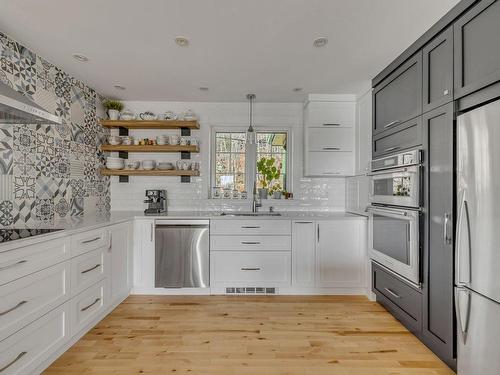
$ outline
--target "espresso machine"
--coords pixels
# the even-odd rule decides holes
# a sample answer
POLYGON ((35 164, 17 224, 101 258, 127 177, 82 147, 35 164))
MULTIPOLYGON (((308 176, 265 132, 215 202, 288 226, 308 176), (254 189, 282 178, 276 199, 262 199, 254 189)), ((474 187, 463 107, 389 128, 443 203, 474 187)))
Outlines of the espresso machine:
POLYGON ((146 190, 146 200, 144 200, 144 203, 148 203, 148 207, 144 210, 145 215, 155 215, 165 213, 167 212, 167 200, 166 202, 167 195, 166 190, 146 190))

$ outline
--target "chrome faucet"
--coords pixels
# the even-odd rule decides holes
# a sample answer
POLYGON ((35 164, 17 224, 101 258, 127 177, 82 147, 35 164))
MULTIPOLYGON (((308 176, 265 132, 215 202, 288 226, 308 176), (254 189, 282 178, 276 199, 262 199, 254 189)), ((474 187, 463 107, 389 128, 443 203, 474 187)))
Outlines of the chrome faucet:
POLYGON ((254 184, 253 191, 252 210, 253 214, 254 213, 258 212, 258 208, 262 206, 262 204, 260 198, 257 193, 256 184, 254 184))

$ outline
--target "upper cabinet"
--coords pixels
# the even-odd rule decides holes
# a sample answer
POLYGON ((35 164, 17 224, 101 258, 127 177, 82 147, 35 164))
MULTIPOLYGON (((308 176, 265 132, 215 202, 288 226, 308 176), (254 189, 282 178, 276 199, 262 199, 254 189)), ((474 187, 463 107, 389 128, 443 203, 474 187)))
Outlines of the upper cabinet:
POLYGON ((356 111, 356 105, 354 96, 351 100, 346 100, 345 96, 338 97, 332 95, 332 100, 309 100, 304 107, 305 155, 304 176, 336 177, 353 175, 354 166, 354 131, 356 111))
POLYGON ((423 48, 423 113, 449 102, 453 99, 453 28, 450 27, 434 39, 427 45, 423 48))
POLYGON ((373 135, 397 127, 406 121, 420 115, 422 111, 422 52, 420 51, 402 65, 386 78, 375 88, 373 98, 374 121, 373 126, 373 135))
POLYGON ((483 0, 476 6, 469 11, 454 24, 454 65, 455 97, 459 98, 496 82, 500 80, 500 0, 483 0))

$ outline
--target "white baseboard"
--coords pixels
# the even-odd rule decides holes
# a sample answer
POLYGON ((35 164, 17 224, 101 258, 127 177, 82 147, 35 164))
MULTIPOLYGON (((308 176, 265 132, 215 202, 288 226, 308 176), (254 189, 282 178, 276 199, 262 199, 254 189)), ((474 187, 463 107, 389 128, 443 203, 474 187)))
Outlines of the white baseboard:
MULTIPOLYGON (((139 287, 133 287, 131 294, 134 295, 226 295, 225 286, 218 286, 220 287, 202 288, 161 288, 139 287)), ((277 287, 278 292, 277 295, 301 295, 305 296, 310 295, 362 295, 367 296, 367 292, 365 288, 360 287, 350 288, 339 288, 325 287, 321 288, 313 287, 277 287)))

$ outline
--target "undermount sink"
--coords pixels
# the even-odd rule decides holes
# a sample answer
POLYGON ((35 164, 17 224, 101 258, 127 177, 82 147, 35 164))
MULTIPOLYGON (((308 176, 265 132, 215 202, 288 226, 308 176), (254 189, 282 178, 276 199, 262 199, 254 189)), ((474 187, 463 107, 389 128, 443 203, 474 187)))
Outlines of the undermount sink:
POLYGON ((275 212, 223 212, 219 215, 222 216, 281 216, 281 213, 275 212))

